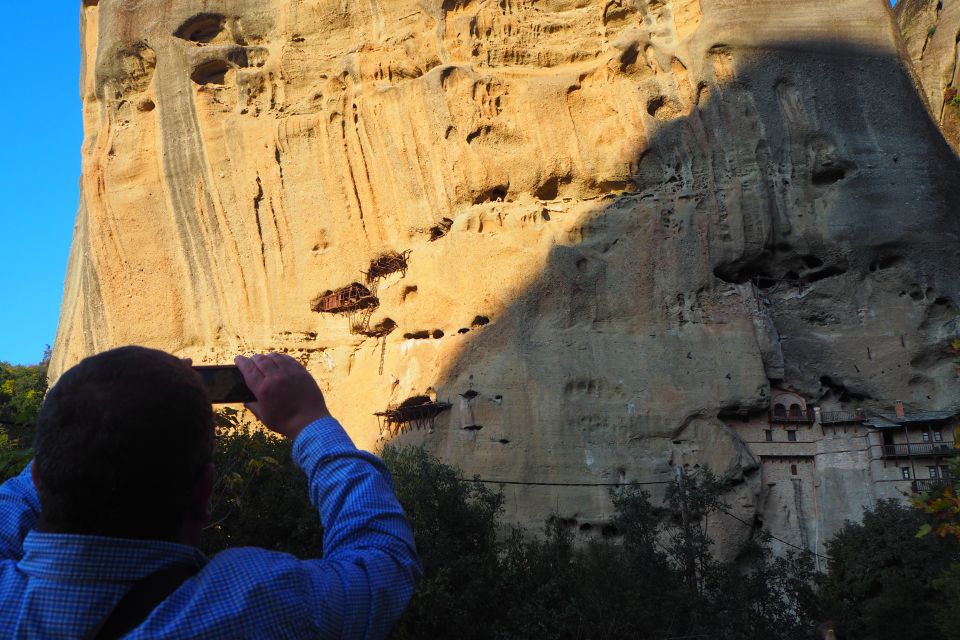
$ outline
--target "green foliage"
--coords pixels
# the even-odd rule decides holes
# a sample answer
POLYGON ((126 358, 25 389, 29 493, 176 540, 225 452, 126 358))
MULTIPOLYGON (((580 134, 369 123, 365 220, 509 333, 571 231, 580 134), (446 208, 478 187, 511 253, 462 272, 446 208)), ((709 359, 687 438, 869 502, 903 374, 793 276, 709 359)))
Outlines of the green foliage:
POLYGON ((36 421, 47 387, 47 372, 50 350, 47 346, 42 362, 36 365, 23 366, 0 362, 0 483, 17 474, 32 460, 32 451, 29 447, 33 434, 36 421))
POLYGON ((940 600, 945 606, 938 607, 935 619, 944 640, 960 640, 960 606, 956 603, 960 603, 960 563, 954 563, 933 582, 933 586, 940 593, 940 600))
POLYGON ((820 580, 820 595, 846 638, 895 638, 902 640, 940 638, 935 621, 939 610, 948 604, 934 583, 945 567, 960 560, 960 548, 954 539, 935 536, 917 537, 917 532, 925 522, 923 513, 893 500, 884 500, 864 514, 862 523, 848 523, 827 545, 830 562, 829 573, 820 580))
POLYGON ((25 448, 21 448, 17 440, 11 440, 5 429, 0 428, 0 483, 20 473, 26 466, 32 458, 32 450, 25 448))
POLYGON ((613 494, 617 516, 610 531, 622 531, 622 541, 600 538, 582 548, 574 547, 570 522, 552 517, 541 539, 515 529, 499 541, 495 535, 502 498, 476 483, 458 480, 458 473, 419 449, 386 449, 383 456, 393 473, 399 496, 411 519, 426 571, 409 608, 393 633, 394 640, 431 637, 536 639, 710 637, 735 639, 799 639, 810 637, 816 600, 812 587, 813 567, 809 557, 774 558, 762 543, 736 563, 714 560, 706 524, 719 506, 720 483, 707 473, 671 490, 666 508, 654 508, 647 493, 627 490, 613 494))
POLYGON ((408 611, 395 630, 394 638, 461 638, 465 640, 485 637, 483 621, 490 616, 490 590, 497 582, 497 520, 502 508, 502 496, 492 492, 481 484, 460 481, 456 470, 440 463, 420 448, 397 448, 388 446, 382 452, 382 457, 392 473, 398 497, 412 524, 418 549, 425 568, 425 575, 413 597, 408 611))
POLYGON ((50 352, 48 347, 40 364, 25 366, 0 362, 0 423, 10 426, 30 426, 34 425, 47 388, 47 372, 50 352))
POLYGON ((218 473, 212 504, 212 521, 203 535, 202 550, 211 555, 230 547, 241 546, 254 546, 291 553, 302 558, 316 558, 322 554, 322 532, 317 511, 310 505, 305 475, 292 461, 290 441, 240 423, 236 412, 228 409, 217 415, 217 439, 214 458, 218 473))
POLYGON ((935 25, 931 25, 928 29, 927 33, 927 37, 929 38, 933 37, 936 32, 937 28, 937 26, 935 25))

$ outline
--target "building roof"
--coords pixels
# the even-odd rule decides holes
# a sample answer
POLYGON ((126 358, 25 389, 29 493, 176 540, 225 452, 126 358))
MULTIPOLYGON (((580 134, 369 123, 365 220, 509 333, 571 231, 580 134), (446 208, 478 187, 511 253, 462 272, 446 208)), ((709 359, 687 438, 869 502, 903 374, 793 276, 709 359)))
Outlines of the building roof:
POLYGON ((909 413, 904 416, 899 416, 895 414, 884 413, 870 418, 864 423, 868 426, 879 429, 901 428, 905 426, 920 425, 935 422, 941 422, 949 420, 955 417, 956 413, 948 411, 921 411, 909 413))

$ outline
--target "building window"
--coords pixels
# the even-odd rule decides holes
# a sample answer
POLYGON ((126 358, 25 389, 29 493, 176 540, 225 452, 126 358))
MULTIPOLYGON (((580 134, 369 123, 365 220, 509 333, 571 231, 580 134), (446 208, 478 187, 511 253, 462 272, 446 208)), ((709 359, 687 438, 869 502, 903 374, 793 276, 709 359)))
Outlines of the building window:
POLYGON ((786 406, 780 403, 774 404, 774 409, 773 411, 774 417, 782 418, 786 418, 786 406))
POLYGON ((947 479, 951 478, 952 473, 950 467, 945 465, 940 467, 940 478, 947 479))
POLYGON ((939 477, 938 472, 938 467, 934 466, 929 466, 928 468, 929 478, 932 479, 936 479, 939 477))
POLYGON ((903 479, 907 480, 911 479, 911 469, 908 467, 902 467, 901 470, 903 479))
POLYGON ((942 442, 943 440, 941 431, 934 431, 933 433, 934 441, 937 442, 942 442))
POLYGON ((930 434, 927 432, 923 432, 922 435, 922 442, 925 443, 929 443, 930 441, 930 434))
POLYGON ((798 404, 792 404, 790 408, 790 417, 793 419, 801 419, 803 416, 802 407, 798 404))
POLYGON ((773 431, 768 429, 769 430, 764 430, 765 441, 768 442, 772 442, 773 440, 773 431))
POLYGON ((792 464, 791 467, 791 474, 795 476, 798 475, 797 465, 796 464, 792 464))
POLYGON ((788 433, 788 441, 793 442, 797 442, 797 432, 794 430, 790 430, 786 433, 788 433))

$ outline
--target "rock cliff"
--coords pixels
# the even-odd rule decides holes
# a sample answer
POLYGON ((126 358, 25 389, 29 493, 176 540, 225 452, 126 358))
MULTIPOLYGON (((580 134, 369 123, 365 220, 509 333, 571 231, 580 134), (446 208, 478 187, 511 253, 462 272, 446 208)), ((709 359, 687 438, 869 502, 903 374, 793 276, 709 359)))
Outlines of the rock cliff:
MULTIPOLYGON (((732 513, 749 522, 759 513, 757 462, 726 422, 767 412, 771 382, 830 408, 885 407, 896 398, 938 409, 957 403, 948 340, 957 333, 960 167, 915 90, 886 0, 499 0, 86 0, 82 7, 84 123, 82 194, 52 369, 56 374, 89 353, 130 342, 155 346, 206 363, 229 362, 236 353, 281 349, 301 359, 320 379, 331 406, 362 446, 375 448, 381 435, 374 413, 421 396, 453 405, 399 440, 424 444, 468 474, 492 479, 579 484, 667 481, 681 468, 708 465, 728 480, 732 513)), ((508 517, 537 529, 555 511, 593 536, 611 514, 605 486, 510 486, 505 491, 508 517)), ((732 520, 720 536, 731 541, 749 532, 732 520)))
POLYGON ((916 76, 933 118, 939 123, 946 137, 954 150, 960 152, 960 98, 958 92, 960 81, 958 74, 958 40, 960 36, 960 5, 942 0, 901 0, 896 6, 894 13, 901 30, 909 58, 913 64, 916 76))

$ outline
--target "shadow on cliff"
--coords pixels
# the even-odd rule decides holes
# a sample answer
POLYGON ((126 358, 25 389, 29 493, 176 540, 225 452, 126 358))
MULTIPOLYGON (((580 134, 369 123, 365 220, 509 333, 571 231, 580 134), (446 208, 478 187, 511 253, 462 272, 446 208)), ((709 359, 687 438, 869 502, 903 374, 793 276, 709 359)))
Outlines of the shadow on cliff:
MULTIPOLYGON (((920 99, 904 60, 844 42, 801 41, 748 49, 714 45, 703 62, 703 78, 691 81, 688 103, 681 96, 652 96, 647 105, 649 143, 636 151, 628 189, 607 194, 592 214, 575 221, 544 208, 543 225, 569 225, 571 242, 553 247, 543 269, 503 312, 466 334, 458 357, 437 376, 437 398, 454 402, 453 410, 438 417, 434 431, 404 433, 400 441, 421 442, 469 475, 481 467, 499 479, 529 482, 615 482, 670 480, 672 464, 712 464, 735 486, 756 472, 756 462, 737 448, 735 435, 719 418, 764 412, 770 382, 799 391, 810 398, 886 400, 903 370, 867 384, 843 344, 858 340, 864 307, 889 298, 891 309, 913 304, 924 323, 946 322, 957 314, 960 268, 957 249, 960 166, 920 99), (771 301, 777 287, 802 292, 787 312, 771 301), (765 347, 755 334, 762 323, 771 321, 775 344, 765 347)), ((515 498, 518 512, 535 501, 574 514, 581 500, 606 500, 606 488, 550 489, 535 499, 515 498)))

